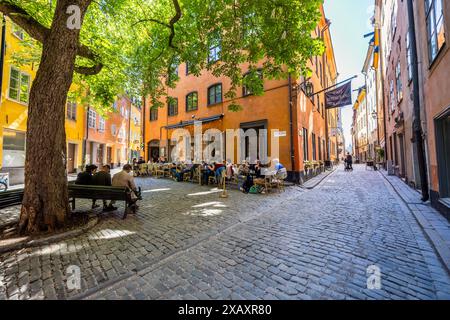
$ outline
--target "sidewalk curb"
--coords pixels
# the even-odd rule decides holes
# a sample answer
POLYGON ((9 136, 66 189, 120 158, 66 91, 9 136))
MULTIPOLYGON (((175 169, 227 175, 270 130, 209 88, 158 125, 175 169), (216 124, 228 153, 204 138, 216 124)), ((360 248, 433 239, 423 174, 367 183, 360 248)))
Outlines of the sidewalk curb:
POLYGON ((61 234, 53 235, 39 239, 34 240, 30 240, 27 238, 21 241, 8 245, 0 246, 0 254, 16 250, 18 250, 45 245, 46 245, 63 240, 81 235, 81 234, 85 233, 94 227, 97 226, 100 221, 99 217, 95 217, 95 218, 88 222, 86 226, 78 229, 68 231, 61 234))
MULTIPOLYGON (((313 190, 315 188, 324 181, 324 180, 337 171, 337 167, 330 171, 325 175, 316 183, 312 186, 306 187, 301 186, 302 189, 311 190, 313 190)), ((308 182, 307 180, 306 182, 308 182)))
POLYGON ((379 172, 379 173, 383 178, 392 188, 396 194, 402 201, 406 206, 417 222, 434 249, 442 263, 443 263, 448 274, 450 274, 450 252, 445 244, 445 242, 441 237, 431 226, 426 219, 421 213, 411 209, 408 203, 397 190, 395 187, 387 178, 383 173, 379 172))

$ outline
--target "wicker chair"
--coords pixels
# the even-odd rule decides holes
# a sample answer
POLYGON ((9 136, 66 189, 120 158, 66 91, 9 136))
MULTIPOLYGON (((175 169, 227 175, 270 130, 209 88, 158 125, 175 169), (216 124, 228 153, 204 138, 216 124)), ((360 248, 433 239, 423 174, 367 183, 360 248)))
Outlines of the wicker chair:
POLYGON ((273 188, 277 188, 279 192, 283 192, 285 191, 285 187, 284 182, 287 177, 287 174, 286 169, 282 169, 278 171, 270 182, 270 187, 273 188))
POLYGON ((146 164, 141 164, 139 167, 139 175, 142 176, 148 176, 148 165, 146 164))

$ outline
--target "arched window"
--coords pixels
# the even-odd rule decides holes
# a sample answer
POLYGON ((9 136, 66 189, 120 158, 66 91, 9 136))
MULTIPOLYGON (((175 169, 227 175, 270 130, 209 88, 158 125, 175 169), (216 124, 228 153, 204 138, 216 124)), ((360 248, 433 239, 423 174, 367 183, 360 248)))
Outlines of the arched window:
POLYGON ((217 84, 210 86, 208 89, 208 105, 212 105, 223 102, 222 101, 222 84, 217 84))
POLYGON ((196 92, 191 92, 193 93, 189 93, 186 97, 186 110, 187 112, 197 110, 198 108, 198 93, 196 92))

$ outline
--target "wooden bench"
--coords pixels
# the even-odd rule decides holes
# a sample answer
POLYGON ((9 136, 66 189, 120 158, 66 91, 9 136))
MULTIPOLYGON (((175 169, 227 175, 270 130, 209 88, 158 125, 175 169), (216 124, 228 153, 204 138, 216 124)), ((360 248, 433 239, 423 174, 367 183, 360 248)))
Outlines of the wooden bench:
POLYGON ((125 208, 123 216, 123 219, 125 219, 130 209, 134 211, 136 210, 131 208, 134 203, 131 199, 130 193, 127 187, 122 187, 96 186, 92 185, 82 185, 68 184, 69 197, 69 201, 72 205, 72 210, 75 210, 75 199, 87 199, 125 201, 125 208))
POLYGON ((0 194, 0 209, 4 209, 5 208, 14 206, 19 205, 21 204, 23 199, 24 191, 23 189, 15 189, 17 190, 13 190, 2 192, 0 194))

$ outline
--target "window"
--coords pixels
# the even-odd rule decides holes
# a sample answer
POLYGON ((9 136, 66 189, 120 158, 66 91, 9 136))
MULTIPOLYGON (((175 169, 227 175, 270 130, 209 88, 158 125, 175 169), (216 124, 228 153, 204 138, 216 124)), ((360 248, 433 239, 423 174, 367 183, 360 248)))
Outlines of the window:
POLYGON ((400 61, 398 61, 396 68, 396 77, 397 95, 397 101, 399 102, 402 100, 403 96, 403 91, 401 77, 401 68, 400 61))
POLYGON ((208 63, 214 63, 220 60, 220 58, 221 46, 219 45, 214 45, 216 46, 212 46, 209 48, 208 63))
POLYGON ((116 100, 113 104, 113 109, 116 110, 117 110, 117 102, 116 100))
POLYGON ((390 99, 391 107, 391 111, 394 111, 395 109, 395 105, 396 105, 394 97, 394 82, 395 81, 391 80, 390 85, 390 99))
POLYGON ((222 84, 217 84, 208 88, 208 105, 212 105, 223 102, 222 101, 222 84))
POLYGON ((412 32, 408 31, 406 37, 406 46, 407 62, 408 80, 411 81, 413 77, 412 62, 412 56, 411 41, 410 36, 411 38, 411 33, 412 32))
POLYGON ((3 129, 3 160, 2 164, 4 168, 11 167, 23 167, 25 164, 26 138, 25 132, 3 129))
POLYGON ((168 105, 168 115, 170 116, 174 116, 178 114, 178 99, 174 98, 169 98, 168 105))
POLYGON ((150 110, 150 121, 154 121, 158 120, 158 108, 156 107, 152 107, 150 110))
POLYGON ((115 124, 112 124, 111 127, 111 132, 113 136, 116 136, 117 132, 117 128, 115 124))
POLYGON ((171 81, 175 81, 178 77, 179 73, 178 68, 178 64, 174 62, 175 63, 172 63, 169 69, 169 74, 168 81, 173 82, 171 81))
POLYGON ((98 131, 100 132, 104 132, 105 130, 105 121, 103 117, 99 117, 99 126, 98 131))
POLYGON ((185 63, 186 71, 186 75, 188 75, 192 72, 190 70, 190 66, 189 62, 187 62, 185 63))
POLYGON ((426 0, 426 9, 427 36, 429 51, 429 59, 431 64, 435 60, 438 54, 446 41, 445 36, 444 24, 443 11, 442 0, 426 0))
POLYGON ((15 36, 21 40, 24 40, 24 34, 23 29, 18 26, 17 25, 13 23, 12 26, 12 32, 15 36))
POLYGON ((316 157, 316 136, 313 132, 312 135, 312 158, 314 162, 317 158, 316 157))
POLYGON ((322 155, 321 140, 319 136, 317 139, 318 151, 319 157, 319 161, 322 161, 323 159, 322 155))
POLYGON ((308 142, 308 130, 305 128, 303 128, 303 159, 304 161, 308 161, 309 157, 308 142))
POLYGON ((11 67, 10 75, 9 90, 9 98, 18 102, 26 104, 28 103, 29 95, 30 81, 30 77, 28 74, 21 72, 18 68, 11 67))
MULTIPOLYGON (((246 96, 253 95, 253 91, 248 87, 244 84, 243 86, 243 94, 244 98, 246 96)), ((257 70, 257 74, 260 79, 264 79, 263 78, 262 70, 257 70)), ((249 77, 252 74, 249 72, 244 75, 244 82, 245 84, 245 78, 249 77)))
POLYGON ((186 111, 193 111, 198 109, 198 93, 196 92, 192 92, 186 96, 186 111))
POLYGON ((77 107, 76 103, 68 101, 67 104, 67 119, 71 120, 76 121, 77 107))
POLYGON ((88 113, 88 127, 91 128, 96 128, 96 112, 90 109, 88 113))

